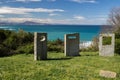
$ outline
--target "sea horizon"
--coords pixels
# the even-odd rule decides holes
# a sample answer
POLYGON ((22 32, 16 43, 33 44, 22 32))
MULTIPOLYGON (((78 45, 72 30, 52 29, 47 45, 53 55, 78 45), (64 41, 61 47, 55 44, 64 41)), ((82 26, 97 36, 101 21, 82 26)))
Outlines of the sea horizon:
POLYGON ((20 29, 24 30, 25 31, 33 33, 36 32, 40 32, 44 33, 43 32, 48 34, 48 40, 55 40, 59 38, 60 39, 64 40, 64 35, 66 34, 79 33, 80 35, 80 39, 81 43, 83 41, 92 41, 94 37, 98 36, 100 31, 101 31, 101 28, 105 25, 63 25, 59 24, 61 25, 0 25, 0 29, 6 30, 17 31, 20 29))

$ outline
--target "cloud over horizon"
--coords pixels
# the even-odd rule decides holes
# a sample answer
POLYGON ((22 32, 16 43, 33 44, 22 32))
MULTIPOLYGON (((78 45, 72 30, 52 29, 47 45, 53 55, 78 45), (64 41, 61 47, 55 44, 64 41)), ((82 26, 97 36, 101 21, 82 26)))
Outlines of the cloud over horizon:
POLYGON ((105 24, 106 20, 106 18, 102 18, 98 17, 93 19, 92 17, 92 19, 86 18, 82 18, 82 17, 78 19, 73 17, 73 19, 60 19, 46 18, 22 18, 24 17, 20 18, 17 17, 13 18, 5 18, 3 17, 2 19, 2 16, 0 21, 11 22, 18 23, 27 22, 25 21, 30 21, 40 23, 54 24, 74 24, 81 25, 79 24, 86 25, 84 24, 89 25, 91 25, 89 24, 93 25, 97 24, 98 25, 97 23, 100 22, 105 22, 100 24, 105 24))

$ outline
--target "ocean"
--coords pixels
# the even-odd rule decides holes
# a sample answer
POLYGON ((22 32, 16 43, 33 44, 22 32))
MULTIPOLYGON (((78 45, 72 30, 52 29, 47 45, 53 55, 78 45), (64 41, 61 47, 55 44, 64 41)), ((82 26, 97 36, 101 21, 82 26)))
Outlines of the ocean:
POLYGON ((80 35, 80 41, 92 41, 93 38, 99 35, 99 33, 101 30, 102 25, 11 25, 7 26, 0 26, 0 29, 8 30, 19 31, 17 30, 21 29, 28 32, 33 32, 31 33, 36 32, 44 32, 48 33, 48 40, 55 40, 59 38, 60 39, 64 40, 64 34, 79 33, 80 35))

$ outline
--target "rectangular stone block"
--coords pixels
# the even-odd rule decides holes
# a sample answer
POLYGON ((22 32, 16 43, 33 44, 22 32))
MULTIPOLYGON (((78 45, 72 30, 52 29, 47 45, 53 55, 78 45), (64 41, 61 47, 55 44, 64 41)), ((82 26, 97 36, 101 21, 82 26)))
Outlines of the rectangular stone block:
POLYGON ((34 60, 43 60, 47 59, 47 33, 39 33, 35 32, 34 35, 34 60))
POLYGON ((115 35, 113 34, 100 34, 99 41, 99 55, 102 56, 114 56, 114 51, 115 47, 114 49, 115 45, 115 35), (103 45, 103 37, 111 37, 111 44, 107 45, 103 45))
POLYGON ((64 37, 64 52, 66 56, 79 56, 79 33, 74 33, 76 34, 66 34, 64 37))
POLYGON ((110 78, 115 78, 117 74, 115 72, 109 71, 100 70, 100 71, 99 75, 103 77, 110 78))

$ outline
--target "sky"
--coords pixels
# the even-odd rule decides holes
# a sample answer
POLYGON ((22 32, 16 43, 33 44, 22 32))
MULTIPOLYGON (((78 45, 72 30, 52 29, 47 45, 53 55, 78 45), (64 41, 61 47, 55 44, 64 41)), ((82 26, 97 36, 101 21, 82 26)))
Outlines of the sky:
POLYGON ((89 25, 103 25, 107 23, 107 20, 111 10, 116 7, 120 7, 120 0, 0 0, 0 21, 14 22, 19 23, 27 21, 31 21, 41 23, 58 24, 72 24, 89 25))

